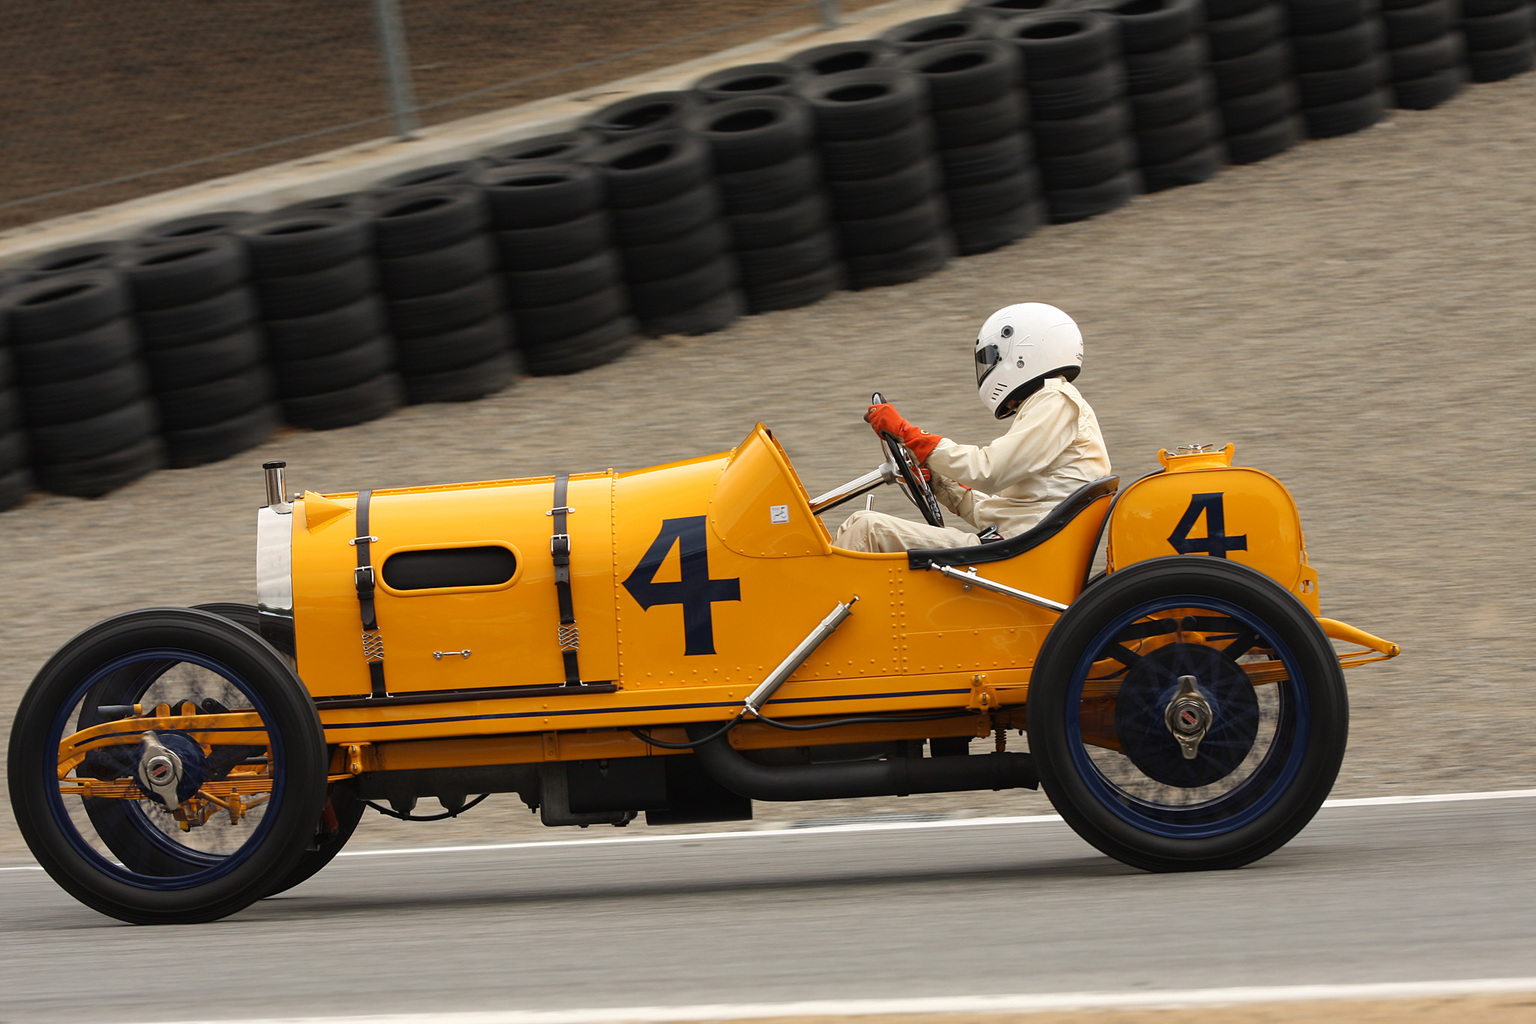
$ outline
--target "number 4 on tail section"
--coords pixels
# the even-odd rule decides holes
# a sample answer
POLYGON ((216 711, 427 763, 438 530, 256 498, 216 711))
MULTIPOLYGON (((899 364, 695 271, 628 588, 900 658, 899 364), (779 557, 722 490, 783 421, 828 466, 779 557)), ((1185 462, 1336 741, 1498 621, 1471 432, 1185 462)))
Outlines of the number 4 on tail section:
POLYGON ((1190 503, 1168 540, 1172 547, 1180 554, 1203 553, 1226 559, 1228 551, 1247 549, 1247 534, 1229 537, 1225 533, 1223 494, 1219 493, 1198 493, 1191 496, 1190 503), (1206 537, 1193 539, 1189 535, 1203 513, 1206 523, 1206 537))

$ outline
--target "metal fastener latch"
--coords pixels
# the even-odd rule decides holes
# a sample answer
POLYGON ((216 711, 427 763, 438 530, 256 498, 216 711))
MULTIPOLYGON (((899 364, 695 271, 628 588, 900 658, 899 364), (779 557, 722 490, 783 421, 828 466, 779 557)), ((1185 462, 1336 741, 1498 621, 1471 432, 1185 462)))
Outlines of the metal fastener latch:
POLYGON ((451 657, 456 656, 467 659, 473 652, 469 649, 461 650, 435 651, 431 652, 435 660, 441 660, 445 657, 451 657))

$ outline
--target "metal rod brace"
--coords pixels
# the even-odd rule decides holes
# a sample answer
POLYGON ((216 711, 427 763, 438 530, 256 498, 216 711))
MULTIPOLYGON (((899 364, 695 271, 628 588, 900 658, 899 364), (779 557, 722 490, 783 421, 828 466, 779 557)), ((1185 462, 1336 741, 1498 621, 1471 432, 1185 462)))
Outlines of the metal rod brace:
POLYGON ((1067 605, 979 576, 974 568, 961 571, 949 566, 934 566, 937 571, 968 586, 976 586, 986 590, 1012 597, 1058 613, 1066 611, 1067 605))
POLYGON ((761 707, 769 701, 774 693, 838 627, 851 613, 851 606, 860 599, 855 594, 848 603, 840 602, 791 652, 745 700, 743 711, 758 715, 761 707))

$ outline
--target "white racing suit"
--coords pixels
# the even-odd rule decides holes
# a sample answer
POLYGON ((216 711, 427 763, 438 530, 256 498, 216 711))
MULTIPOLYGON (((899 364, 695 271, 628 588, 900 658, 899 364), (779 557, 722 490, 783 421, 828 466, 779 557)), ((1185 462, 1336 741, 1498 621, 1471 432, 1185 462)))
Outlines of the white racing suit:
POLYGON ((1005 538, 1024 533, 1080 486, 1111 473, 1107 450, 1093 410, 1077 390, 1062 378, 1052 378, 1019 407, 1006 433, 985 447, 960 444, 944 437, 926 461, 936 499, 971 526, 971 530, 931 526, 875 511, 857 510, 840 527, 833 540, 834 546, 858 551, 897 552, 913 548, 959 547, 981 543, 977 534, 991 525, 1005 538))

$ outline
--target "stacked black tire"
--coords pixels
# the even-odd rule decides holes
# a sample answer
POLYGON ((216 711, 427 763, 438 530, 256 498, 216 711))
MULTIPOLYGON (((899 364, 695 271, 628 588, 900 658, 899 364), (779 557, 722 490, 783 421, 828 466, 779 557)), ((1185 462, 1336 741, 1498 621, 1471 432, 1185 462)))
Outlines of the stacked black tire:
POLYGON ((630 306, 645 334, 703 334, 723 328, 741 315, 746 304, 737 286, 737 268, 730 252, 729 234, 721 218, 721 204, 712 176, 710 151, 701 139, 685 130, 646 131, 603 146, 586 157, 600 172, 615 240, 623 266, 630 306))
POLYGON ((1536 28, 1536 5, 1529 0, 1460 0, 1460 29, 1465 42, 1465 60, 1472 82, 1494 82, 1529 71, 1536 65, 1536 48, 1533 44, 1533 32, 1536 28))
POLYGON ((230 235, 210 234, 140 248, 120 255, 118 265, 132 294, 135 320, 157 407, 169 466, 181 469, 216 461, 261 444, 275 431, 280 419, 274 400, 274 385, 259 327, 247 253, 243 243, 230 235))
POLYGON ((970 255, 990 251, 1026 236, 1043 222, 1045 215, 1024 102, 1019 86, 1023 74, 1017 48, 993 37, 937 45, 910 52, 897 65, 917 75, 926 86, 945 205, 959 255, 970 255))
POLYGON ((5 318, 0 314, 0 512, 21 503, 31 487, 31 478, 27 468, 28 460, 25 434, 22 428, 21 401, 12 358, 7 343, 5 318))
POLYGON ((579 129, 573 131, 541 135, 502 144, 486 152, 483 157, 488 167, 509 166, 533 162, 542 163, 578 161, 604 142, 604 137, 592 129, 579 129))
POLYGON ((1379 122, 1393 101, 1389 88, 1384 88, 1390 77, 1389 63, 1382 50, 1382 30, 1375 12, 1375 0, 1286 0, 1295 81, 1309 138, 1319 139, 1352 133, 1379 122))
MULTIPOLYGON (((5 331, 14 361, 33 476, 43 489, 84 498, 101 496, 163 465, 164 458, 148 373, 139 358, 128 289, 115 270, 95 270, 47 278, 8 290, 4 301, 5 331)), ((16 418, 0 409, 0 422, 16 418)))
POLYGON ((116 261, 133 248, 133 243, 117 240, 100 240, 70 246, 44 253, 22 263, 18 269, 19 276, 26 280, 32 280, 96 269, 108 269, 115 265, 116 261))
POLYGON ((1206 181, 1216 174, 1226 160, 1221 140, 1223 131, 1214 85, 1205 71, 1207 52, 1203 33, 1201 0, 1095 0, 1089 5, 1117 19, 1132 124, 1145 190, 1151 192, 1206 181))
POLYGON ((315 429, 331 429, 379 418, 401 405, 402 388, 394 369, 394 353, 377 287, 377 270, 372 251, 372 225, 366 214, 353 208, 260 218, 243 226, 237 234, 248 247, 263 327, 284 417, 291 425, 315 429))
POLYGON ((1459 0, 1381 0, 1380 16, 1390 70, 1393 106, 1406 109, 1431 109, 1455 95, 1465 80, 1466 72, 1461 63, 1463 43, 1457 28, 1459 0))
POLYGON ((1119 52, 1118 25, 1110 15, 1094 10, 1050 10, 1006 20, 998 33, 1020 50, 1037 160, 1052 223, 1078 221, 1121 206, 1142 189, 1124 87, 1125 75, 1119 52))
POLYGON ((517 371, 511 323, 505 312, 497 256, 485 194, 479 187, 462 183, 404 189, 380 198, 373 208, 373 245, 394 348, 394 361, 410 403, 475 400, 510 385, 517 371))
MULTIPOLYGON (((535 375, 570 373, 612 361, 632 345, 637 326, 629 316, 619 260, 612 246, 600 175, 592 166, 569 162, 544 162, 514 156, 509 163, 480 172, 476 181, 487 197, 509 313, 516 325, 515 334, 525 368, 535 375)), ((580 146, 557 142, 528 146, 528 152, 580 152, 594 149, 583 141, 580 146)))
POLYGON ((706 75, 694 83, 694 92, 707 103, 714 104, 742 98, 770 95, 792 96, 801 84, 813 74, 805 68, 784 62, 767 62, 729 68, 706 75))
POLYGON ((736 260, 748 311, 754 313, 808 305, 838 289, 844 282, 828 201, 822 190, 812 145, 814 128, 806 102, 794 96, 764 93, 718 103, 690 115, 686 128, 704 142, 710 152, 730 246, 736 260))
POLYGON ((705 104, 705 98, 693 91, 665 91, 638 95, 620 100, 597 111, 582 122, 582 128, 599 134, 606 140, 613 141, 651 132, 675 130, 681 128, 688 115, 705 104))
POLYGON ((881 40, 859 40, 816 46, 796 53, 785 59, 787 64, 801 69, 814 76, 823 76, 856 70, 889 66, 901 55, 901 51, 881 40))
POLYGON ((811 107, 818 151, 851 288, 858 289, 893 285, 918 279, 940 268, 955 253, 934 162, 925 86, 916 76, 895 67, 872 67, 816 77, 803 87, 802 94, 811 107))
POLYGON ((1255 163, 1286 151, 1306 136, 1306 124, 1297 112, 1300 102, 1294 82, 1290 78, 1290 52, 1287 30, 1287 10, 1282 0, 1204 0, 1204 26, 1211 78, 1215 87, 1228 159, 1235 164, 1255 163))
POLYGON ((996 38, 997 17, 988 12, 963 7, 956 11, 915 19, 892 27, 881 33, 880 39, 904 54, 935 46, 958 42, 969 42, 996 38))

